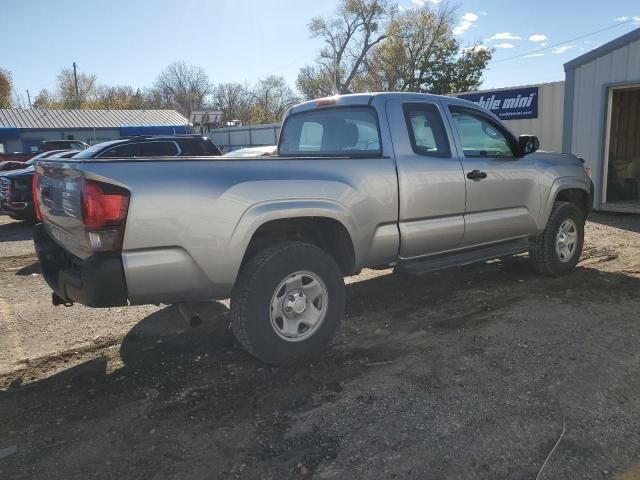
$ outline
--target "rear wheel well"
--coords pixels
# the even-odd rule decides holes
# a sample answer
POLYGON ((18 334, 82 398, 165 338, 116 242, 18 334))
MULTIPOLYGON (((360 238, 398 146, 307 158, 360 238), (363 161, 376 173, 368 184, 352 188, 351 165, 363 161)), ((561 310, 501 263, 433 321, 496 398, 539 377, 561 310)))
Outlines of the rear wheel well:
POLYGON ((293 240, 307 242, 318 246, 330 255, 336 262, 345 275, 353 274, 355 269, 355 254, 351 237, 343 224, 334 219, 322 217, 304 217, 300 218, 291 218, 269 221, 258 228, 252 237, 243 259, 243 265, 255 254, 268 246, 281 241, 289 241, 293 240))
POLYGON ((580 210, 582 214, 584 220, 586 221, 589 213, 589 197, 588 193, 581 189, 577 188, 572 188, 560 191, 556 196, 555 201, 562 201, 572 203, 576 205, 580 210))

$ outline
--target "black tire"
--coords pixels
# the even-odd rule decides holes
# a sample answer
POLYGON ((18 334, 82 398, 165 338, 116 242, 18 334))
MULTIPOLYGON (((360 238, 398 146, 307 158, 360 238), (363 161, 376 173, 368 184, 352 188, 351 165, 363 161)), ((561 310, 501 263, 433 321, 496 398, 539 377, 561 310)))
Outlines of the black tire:
POLYGON ((279 243, 259 251, 241 269, 232 295, 231 304, 232 328, 237 339, 248 352, 266 363, 277 366, 291 365, 300 362, 315 359, 324 351, 334 335, 344 315, 345 301, 345 290, 344 277, 334 259, 317 246, 308 243, 288 241, 279 243), (326 312, 322 321, 314 332, 309 337, 299 341, 287 341, 277 334, 271 322, 271 303, 275 291, 283 280, 299 271, 311 272, 324 282, 327 294, 326 312))
POLYGON ((535 247, 530 250, 529 255, 534 267, 538 273, 548 276, 555 277, 561 276, 569 273, 574 270, 580 258, 584 242, 584 226, 585 220, 579 207, 573 203, 565 202, 555 202, 544 231, 535 241, 535 247), (556 240, 561 226, 567 220, 573 220, 577 235, 577 242, 570 256, 567 261, 562 261, 556 251, 556 240))

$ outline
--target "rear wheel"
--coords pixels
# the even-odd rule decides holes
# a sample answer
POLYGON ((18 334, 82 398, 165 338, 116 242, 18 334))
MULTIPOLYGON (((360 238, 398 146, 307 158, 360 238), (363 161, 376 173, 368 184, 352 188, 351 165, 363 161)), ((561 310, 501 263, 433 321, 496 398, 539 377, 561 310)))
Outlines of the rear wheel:
POLYGON ((578 263, 582 251, 584 240, 584 220, 582 212, 577 205, 567 202, 556 202, 553 208, 544 231, 537 239, 534 247, 530 252, 530 257, 536 270, 544 275, 557 277, 571 272, 578 263))
POLYGON ((335 333, 344 314, 345 290, 343 275, 333 258, 315 245, 299 242, 282 242, 259 251, 241 270, 232 297, 232 328, 239 342, 253 355, 265 362, 274 365, 289 365, 297 362, 315 358, 325 349, 335 333))

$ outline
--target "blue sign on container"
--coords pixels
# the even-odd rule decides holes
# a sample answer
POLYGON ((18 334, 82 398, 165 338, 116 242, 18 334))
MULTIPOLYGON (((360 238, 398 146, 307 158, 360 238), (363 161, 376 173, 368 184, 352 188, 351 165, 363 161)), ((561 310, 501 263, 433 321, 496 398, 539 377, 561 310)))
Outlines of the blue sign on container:
POLYGON ((503 120, 525 119, 538 118, 538 87, 525 88, 515 89, 459 95, 459 98, 471 101, 488 110, 489 110, 503 120))

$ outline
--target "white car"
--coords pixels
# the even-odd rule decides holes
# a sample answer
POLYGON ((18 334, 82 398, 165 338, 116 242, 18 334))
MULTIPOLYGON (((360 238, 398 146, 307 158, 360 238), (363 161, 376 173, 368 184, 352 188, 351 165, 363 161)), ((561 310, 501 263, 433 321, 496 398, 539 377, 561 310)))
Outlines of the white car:
POLYGON ((232 151, 223 155, 223 156, 228 157, 249 157, 268 156, 275 155, 277 150, 276 144, 271 146, 266 146, 243 148, 232 151))

